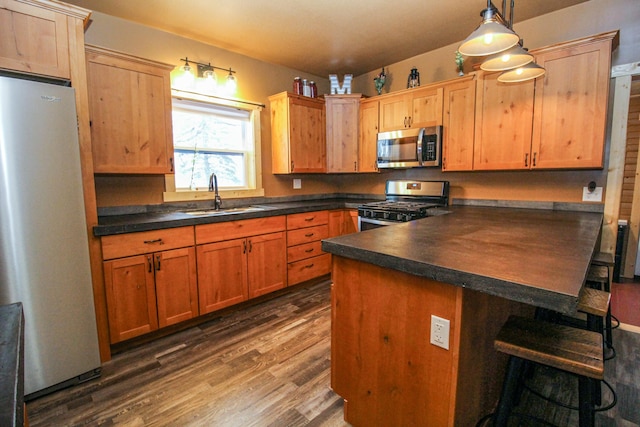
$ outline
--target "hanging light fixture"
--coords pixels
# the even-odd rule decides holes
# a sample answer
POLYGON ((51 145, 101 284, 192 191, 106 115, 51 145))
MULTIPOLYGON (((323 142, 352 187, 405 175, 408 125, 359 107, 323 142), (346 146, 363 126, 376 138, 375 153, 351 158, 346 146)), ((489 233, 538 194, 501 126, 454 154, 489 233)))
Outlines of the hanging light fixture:
MULTIPOLYGON (((481 64, 480 69, 487 71, 504 71, 497 79, 501 82, 521 82, 542 76, 545 72, 544 68, 536 64, 532 55, 527 52, 520 37, 513 30, 513 22, 514 0, 510 1, 509 18, 508 22, 490 1, 492 0, 487 0, 487 9, 482 11, 483 23, 459 46, 459 52, 468 56, 490 56, 481 64)), ((502 7, 502 12, 504 15, 507 5, 507 0, 503 0, 502 7)))
POLYGON ((186 64, 180 68, 174 73, 172 73, 172 88, 187 91, 194 91, 205 94, 214 95, 221 91, 227 95, 231 95, 235 94, 237 87, 237 80, 232 74, 236 72, 230 68, 221 68, 210 64, 212 63, 201 63, 193 61, 189 61, 187 57, 179 60, 186 64), (221 70, 229 73, 225 81, 224 85, 219 85, 215 70, 221 70))
POLYGON ((479 27, 467 37, 459 47, 457 51, 466 56, 484 56, 489 55, 503 51, 515 45, 519 42, 520 38, 513 30, 506 26, 504 20, 496 8, 492 5, 491 0, 487 0, 487 8, 481 12, 483 20, 479 27))
POLYGON ((523 66, 533 61, 533 56, 526 51, 520 44, 516 44, 516 45, 502 52, 497 53, 489 57, 481 64, 480 69, 487 71, 503 71, 523 66))
POLYGON ((543 76, 546 72, 544 68, 533 62, 531 62, 523 66, 510 70, 504 72, 498 76, 498 81, 506 83, 513 83, 525 81, 537 78, 543 76))

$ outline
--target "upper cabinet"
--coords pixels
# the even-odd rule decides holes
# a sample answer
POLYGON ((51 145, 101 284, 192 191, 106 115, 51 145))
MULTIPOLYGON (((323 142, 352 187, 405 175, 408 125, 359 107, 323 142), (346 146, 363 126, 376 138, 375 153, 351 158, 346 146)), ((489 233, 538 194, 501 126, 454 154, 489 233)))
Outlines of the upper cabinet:
POLYGON ((271 113, 272 157, 272 173, 277 174, 300 173, 326 173, 325 104, 323 99, 306 97, 286 92, 282 93, 269 97, 271 113))
POLYGON ((358 159, 358 147, 359 111, 361 94, 348 94, 346 95, 329 95, 325 96, 326 113, 326 146, 327 172, 355 172, 359 171, 358 159))
POLYGON ((94 169, 96 173, 160 174, 173 173, 173 147, 171 105, 170 72, 174 66, 143 59, 100 48, 87 46, 86 53, 94 169))
POLYGON ((532 145, 533 159, 532 168, 603 168, 607 105, 609 90, 611 62, 611 55, 618 43, 619 31, 599 35, 532 51, 537 63, 546 69, 546 76, 536 81, 532 145))
POLYGON ((473 169, 475 110, 475 97, 476 87, 475 76, 471 75, 450 82, 444 85, 443 143, 442 170, 447 171, 466 171, 473 169))
POLYGON ((359 114, 360 118, 358 150, 358 172, 377 172, 377 141, 379 104, 377 98, 370 98, 360 100, 360 109, 359 114))
POLYGON ((418 88, 404 90, 394 95, 381 98, 379 102, 380 115, 379 128, 379 132, 383 132, 397 130, 405 128, 417 128, 430 126, 434 126, 442 124, 442 113, 443 91, 442 87, 432 85, 418 88))
POLYGON ((28 3, 6 0, 0 0, 0 68, 71 80, 69 41, 69 32, 72 27, 67 19, 77 18, 83 21, 88 18, 88 11, 63 4, 49 2, 40 4, 36 2, 28 3))
POLYGON ((476 97, 476 129, 475 136, 473 170, 480 170, 529 169, 532 163, 531 143, 534 103, 534 89, 535 81, 505 84, 496 81, 500 73, 481 73, 478 79, 476 97))
POLYGON ((476 98, 476 126, 473 170, 562 169, 603 168, 607 105, 610 74, 611 53, 617 43, 618 31, 556 45, 533 51, 537 63, 547 69, 544 77, 531 81, 516 83, 497 83, 498 73, 479 74, 476 98))

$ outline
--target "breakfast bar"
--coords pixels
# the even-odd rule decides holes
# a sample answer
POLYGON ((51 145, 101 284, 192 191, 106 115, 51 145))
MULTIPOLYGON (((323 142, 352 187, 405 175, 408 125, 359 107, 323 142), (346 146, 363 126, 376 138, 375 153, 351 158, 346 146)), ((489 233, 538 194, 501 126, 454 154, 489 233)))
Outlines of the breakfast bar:
POLYGON ((600 233, 603 215, 592 212, 465 206, 451 206, 446 214, 325 240, 322 249, 333 254, 332 323, 332 387, 345 401, 345 419, 354 426, 405 425, 457 426, 474 424, 484 415, 492 411, 498 399, 506 358, 494 351, 493 342, 498 331, 510 314, 532 315, 537 306, 568 314, 574 313, 600 233), (449 322, 449 333, 437 346, 430 342, 433 316, 449 322))

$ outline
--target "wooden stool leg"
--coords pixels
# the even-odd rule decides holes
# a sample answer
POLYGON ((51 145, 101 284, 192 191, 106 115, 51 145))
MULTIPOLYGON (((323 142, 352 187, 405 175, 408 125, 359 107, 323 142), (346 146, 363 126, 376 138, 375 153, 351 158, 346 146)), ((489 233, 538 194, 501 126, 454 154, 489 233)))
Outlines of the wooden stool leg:
POLYGON ((494 420, 493 427, 506 427, 512 409, 514 405, 514 401, 518 390, 518 385, 523 365, 523 359, 514 356, 510 356, 500 398, 494 420))

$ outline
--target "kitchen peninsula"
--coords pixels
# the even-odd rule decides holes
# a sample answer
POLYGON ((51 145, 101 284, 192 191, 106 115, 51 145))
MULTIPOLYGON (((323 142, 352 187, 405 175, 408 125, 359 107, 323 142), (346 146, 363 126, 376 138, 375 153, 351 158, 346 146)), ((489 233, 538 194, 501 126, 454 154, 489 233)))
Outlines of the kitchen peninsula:
POLYGON ((461 426, 473 425, 484 415, 492 411, 498 397, 506 358, 493 350, 493 339, 510 313, 531 314, 536 306, 573 314, 598 240, 603 218, 601 213, 568 211, 467 206, 452 206, 447 214, 325 240, 322 249, 333 254, 332 323, 332 387, 345 401, 345 419, 354 426, 395 425, 461 426), (449 321, 448 350, 429 343, 432 315, 449 321))

